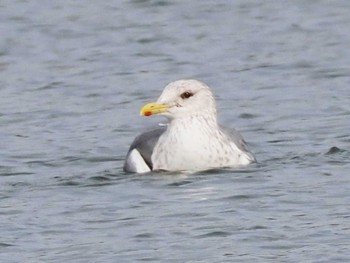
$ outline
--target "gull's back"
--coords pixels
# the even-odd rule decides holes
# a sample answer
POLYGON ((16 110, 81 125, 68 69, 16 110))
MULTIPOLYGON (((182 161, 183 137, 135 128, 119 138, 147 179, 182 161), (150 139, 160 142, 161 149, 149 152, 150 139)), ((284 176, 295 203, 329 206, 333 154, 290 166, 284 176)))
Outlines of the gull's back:
POLYGON ((252 162, 256 162, 256 159, 253 154, 248 148, 247 144, 242 135, 236 130, 232 128, 228 128, 220 126, 221 130, 225 135, 229 137, 240 150, 246 154, 251 161, 252 162))

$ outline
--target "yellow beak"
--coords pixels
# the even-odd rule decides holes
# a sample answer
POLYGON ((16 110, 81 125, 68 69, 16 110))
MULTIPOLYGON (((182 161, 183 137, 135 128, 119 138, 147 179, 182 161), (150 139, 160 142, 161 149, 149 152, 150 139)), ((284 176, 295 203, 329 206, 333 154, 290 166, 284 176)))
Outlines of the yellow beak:
POLYGON ((156 103, 148 103, 141 108, 140 113, 141 116, 150 116, 155 114, 159 114, 167 111, 169 107, 170 106, 166 104, 156 103))

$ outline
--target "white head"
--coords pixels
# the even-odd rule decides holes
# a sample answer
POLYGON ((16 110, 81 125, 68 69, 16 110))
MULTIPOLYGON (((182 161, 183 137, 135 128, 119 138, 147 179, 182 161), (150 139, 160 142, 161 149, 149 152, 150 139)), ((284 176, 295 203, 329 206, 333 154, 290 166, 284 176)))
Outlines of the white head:
POLYGON ((144 106, 141 110, 141 115, 148 116, 155 114, 160 114, 170 119, 180 118, 197 115, 208 115, 216 117, 216 104, 212 93, 207 85, 197 80, 177 80, 179 81, 172 82, 166 86, 156 103, 151 103, 144 106))

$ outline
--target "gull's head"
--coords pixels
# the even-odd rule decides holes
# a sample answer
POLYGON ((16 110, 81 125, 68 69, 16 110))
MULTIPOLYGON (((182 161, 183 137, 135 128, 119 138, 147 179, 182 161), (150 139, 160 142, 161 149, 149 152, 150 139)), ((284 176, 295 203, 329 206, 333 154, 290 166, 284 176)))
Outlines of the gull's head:
POLYGON ((216 116, 216 107, 214 97, 212 93, 207 85, 197 80, 177 80, 179 81, 172 82, 165 87, 161 95, 158 99, 156 103, 149 103, 142 107, 140 114, 143 116, 150 116, 156 114, 160 114, 170 119, 192 116, 205 115, 216 116))

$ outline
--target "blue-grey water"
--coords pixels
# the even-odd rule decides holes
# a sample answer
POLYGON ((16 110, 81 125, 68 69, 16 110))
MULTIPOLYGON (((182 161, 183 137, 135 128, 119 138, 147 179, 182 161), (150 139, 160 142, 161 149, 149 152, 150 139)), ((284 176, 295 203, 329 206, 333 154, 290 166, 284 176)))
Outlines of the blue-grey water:
POLYGON ((1 0, 0 8, 0 262, 321 262, 350 262, 350 14, 349 0, 331 1, 322 0, 254 1, 180 1, 145 0, 113 1, 51 1, 1 0), (164 120, 160 118, 142 118, 137 114, 144 103, 156 100, 166 83, 182 78, 197 78, 211 86, 216 96, 221 123, 236 128, 243 134, 260 163, 238 170, 215 170, 193 174, 159 173, 144 175, 125 174, 122 170, 124 156, 133 138, 141 131, 146 130, 164 120))

